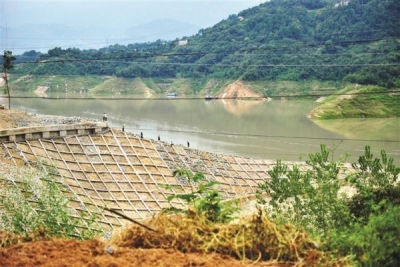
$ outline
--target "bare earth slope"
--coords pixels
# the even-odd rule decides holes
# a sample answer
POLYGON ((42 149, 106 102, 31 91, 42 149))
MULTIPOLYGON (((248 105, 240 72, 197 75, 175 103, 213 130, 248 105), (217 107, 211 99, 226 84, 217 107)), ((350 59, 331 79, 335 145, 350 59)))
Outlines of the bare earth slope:
POLYGON ((26 112, 25 111, 10 109, 12 110, 6 109, 0 109, 0 130, 8 129, 13 128, 19 127, 23 127, 25 123, 32 122, 37 122, 37 119, 30 115, 26 112))

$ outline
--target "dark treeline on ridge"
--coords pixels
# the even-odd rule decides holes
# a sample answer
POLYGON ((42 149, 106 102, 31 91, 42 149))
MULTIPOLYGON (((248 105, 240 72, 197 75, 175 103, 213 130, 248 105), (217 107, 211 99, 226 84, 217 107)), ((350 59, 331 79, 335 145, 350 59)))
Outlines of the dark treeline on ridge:
POLYGON ((289 80, 296 81, 312 79, 342 81, 364 84, 375 84, 389 88, 400 87, 400 0, 272 0, 230 16, 212 27, 200 30, 196 35, 172 41, 158 40, 154 42, 120 45, 116 44, 96 50, 82 50, 75 48, 62 49, 57 47, 43 54, 33 50, 18 56, 14 73, 19 74, 44 75, 113 75, 126 78, 143 77, 205 77, 227 79, 240 79, 246 81, 269 80, 289 80))

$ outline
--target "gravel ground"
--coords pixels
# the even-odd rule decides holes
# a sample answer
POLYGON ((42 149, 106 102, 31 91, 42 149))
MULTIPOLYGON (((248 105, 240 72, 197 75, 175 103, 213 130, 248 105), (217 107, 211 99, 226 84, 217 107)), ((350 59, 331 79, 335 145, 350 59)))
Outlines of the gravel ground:
POLYGON ((8 129, 12 128, 25 127, 45 125, 56 124, 72 124, 88 122, 97 122, 100 120, 95 119, 76 117, 69 117, 57 116, 38 114, 32 114, 25 111, 20 110, 16 110, 0 109, 0 130, 8 129))
POLYGON ((37 120, 39 124, 72 124, 88 122, 99 122, 99 120, 95 119, 86 118, 78 117, 69 117, 57 116, 38 114, 30 114, 31 116, 37 120))

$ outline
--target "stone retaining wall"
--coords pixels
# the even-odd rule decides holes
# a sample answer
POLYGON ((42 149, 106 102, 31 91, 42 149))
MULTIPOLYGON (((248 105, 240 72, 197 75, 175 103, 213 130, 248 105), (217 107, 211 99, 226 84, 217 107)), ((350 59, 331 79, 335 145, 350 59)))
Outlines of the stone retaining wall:
POLYGON ((106 122, 88 122, 86 123, 77 124, 55 125, 45 125, 30 127, 18 127, 20 128, 1 130, 0 133, 0 143, 5 142, 17 142, 29 140, 55 138, 71 136, 75 135, 79 135, 98 134, 109 130, 108 123, 106 122))

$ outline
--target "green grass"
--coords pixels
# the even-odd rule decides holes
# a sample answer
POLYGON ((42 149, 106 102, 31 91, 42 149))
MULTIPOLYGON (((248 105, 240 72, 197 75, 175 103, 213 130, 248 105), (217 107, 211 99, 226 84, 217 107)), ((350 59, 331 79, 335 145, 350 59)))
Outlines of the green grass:
POLYGON ((365 86, 354 88, 351 85, 336 94, 329 97, 324 101, 310 113, 310 118, 321 120, 337 119, 356 118, 381 118, 400 117, 400 94, 385 93, 386 89, 375 86, 365 86))

